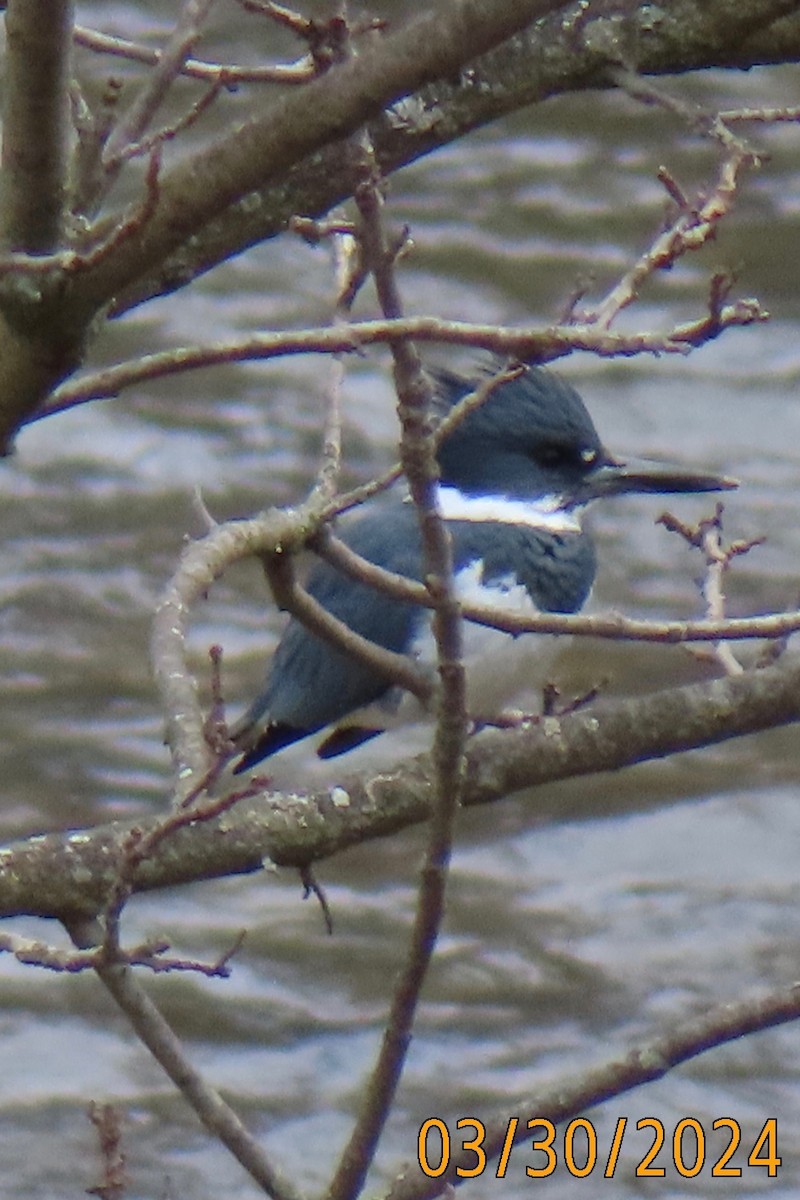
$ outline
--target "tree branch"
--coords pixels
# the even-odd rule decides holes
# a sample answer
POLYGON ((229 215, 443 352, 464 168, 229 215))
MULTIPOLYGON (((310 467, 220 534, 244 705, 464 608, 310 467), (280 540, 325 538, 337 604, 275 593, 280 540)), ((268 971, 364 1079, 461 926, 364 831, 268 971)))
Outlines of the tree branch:
POLYGON ((290 614, 317 637, 327 642, 345 654, 351 655, 383 676, 393 684, 402 688, 418 698, 423 705, 430 700, 433 689, 431 683, 410 659, 407 655, 390 651, 358 634, 326 609, 300 585, 296 579, 291 554, 263 555, 265 572, 276 603, 279 609, 290 614))
MULTIPOLYGON (((561 1080, 546 1090, 523 1096, 509 1112, 487 1124, 486 1135, 480 1146, 490 1161, 509 1150, 514 1143, 531 1137, 523 1114, 537 1121, 564 1122, 607 1100, 623 1095, 641 1085, 662 1078, 677 1066, 721 1045, 753 1033, 798 1020, 800 1016, 800 991, 795 986, 769 994, 714 1007, 660 1037, 634 1047, 623 1059, 612 1061, 583 1073, 579 1077, 561 1080)), ((456 1149, 450 1158, 447 1169, 441 1176, 431 1180, 413 1167, 406 1167, 387 1195, 387 1200, 433 1200, 466 1180, 457 1171, 475 1167, 475 1151, 456 1149)))
MULTIPOLYGON (((432 745, 433 787, 432 812, 407 951, 394 991, 377 1057, 365 1082, 355 1124, 336 1167, 327 1194, 329 1200, 352 1200, 361 1192, 389 1114, 411 1042, 411 1033, 425 977, 432 959, 442 921, 456 813, 460 804, 462 768, 467 726, 461 614, 455 592, 451 541, 437 505, 436 484, 438 477, 436 444, 431 417, 432 386, 412 341, 404 339, 391 343, 401 431, 401 462, 418 518, 426 589, 433 603, 432 624, 440 683, 436 699, 436 725, 432 745)), ((382 313, 389 319, 402 317, 402 304, 395 273, 396 252, 383 222, 383 202, 371 144, 365 136, 360 143, 361 164, 366 176, 355 193, 361 219, 360 238, 365 263, 372 272, 382 313)))
MULTIPOLYGON (((29 324, 26 333, 0 327, 0 394, 3 398, 0 444, 4 448, 25 416, 31 416, 57 380, 74 368, 88 324, 99 309, 113 301, 117 311, 188 282, 199 272, 284 228, 295 212, 321 213, 353 191, 352 171, 341 169, 341 139, 394 102, 396 107, 370 131, 384 174, 504 112, 558 91, 611 84, 609 67, 622 64, 643 74, 718 64, 745 66, 779 56, 786 61, 800 54, 800 19, 791 0, 751 0, 747 5, 720 0, 701 6, 678 0, 660 6, 656 23, 649 4, 609 16, 601 3, 581 11, 580 20, 564 19, 556 0, 454 0, 395 33, 374 39, 367 51, 287 95, 224 139, 177 163, 159 182, 159 196, 150 218, 102 257, 72 253, 74 272, 54 261, 45 289, 27 278, 25 264, 14 264, 14 278, 3 280, 3 306, 18 306, 29 324), (271 184, 279 183, 280 213, 272 208, 271 184), (33 331, 40 328, 50 335, 40 344, 33 331), (455 75, 459 82, 442 84, 440 79, 455 75), (496 46, 497 59, 484 56, 496 46)), ((92 236, 104 240, 102 222, 92 236)), ((597 334, 586 343, 599 345, 597 334)))
MULTIPOLYGON (((485 730, 467 742, 462 801, 465 805, 491 803, 522 789, 555 780, 620 769, 630 765, 800 721, 800 665, 780 664, 757 671, 593 707, 561 718, 548 717, 536 724, 508 730, 485 730)), ((340 785, 316 792, 266 793, 242 802, 215 820, 176 830, 134 873, 132 891, 142 891, 262 869, 265 861, 295 866, 320 860, 350 846, 430 818, 433 777, 430 756, 423 755, 372 778, 343 778, 340 785)), ((92 916, 101 911, 116 880, 120 853, 133 827, 146 834, 155 818, 64 834, 52 834, 14 843, 0 850, 0 917, 27 914, 49 917, 92 916)), ((571 812, 578 816, 590 797, 576 793, 571 799, 571 812)), ((537 796, 535 812, 537 822, 548 817, 537 796)))
POLYGON ((685 355, 694 347, 715 339, 726 328, 764 321, 769 317, 754 299, 745 299, 726 306, 712 319, 709 315, 682 324, 664 333, 613 333, 589 324, 562 324, 538 330, 453 321, 427 316, 353 322, 348 326, 252 335, 236 341, 175 348, 117 364, 65 383, 55 390, 47 406, 30 415, 26 423, 32 423, 82 403, 118 396, 124 389, 149 381, 217 364, 260 360, 305 353, 355 353, 365 347, 411 337, 417 341, 470 347, 539 363, 551 362, 576 350, 588 351, 606 357, 672 353, 685 355))
MULTIPOLYGON (((428 153, 504 115, 553 96, 593 88, 615 87, 607 68, 623 64, 642 75, 678 73, 718 66, 746 69, 756 64, 797 61, 800 56, 800 15, 793 0, 748 0, 747 4, 726 0, 663 0, 654 19, 652 4, 615 5, 610 16, 606 5, 594 2, 575 19, 558 8, 482 56, 472 55, 469 68, 462 72, 443 69, 436 81, 407 96, 369 127, 380 169, 387 176, 428 153)), ((234 201, 227 213, 204 226, 191 247, 116 294, 115 313, 120 313, 152 297, 185 285, 188 273, 202 273, 253 244, 282 232, 297 212, 318 217, 351 196, 357 182, 350 162, 338 141, 291 165, 288 176, 275 185, 265 179, 245 201, 234 201)))
POLYGON ((186 62, 200 34, 214 0, 183 0, 178 19, 163 49, 157 55, 154 67, 126 113, 122 114, 104 146, 103 157, 107 173, 107 187, 113 181, 129 147, 141 140, 186 62))
POLYGON ((278 98, 269 108, 177 165, 162 178, 161 201, 150 223, 114 256, 80 278, 80 306, 92 310, 102 306, 146 272, 160 265, 164 258, 233 204, 284 175, 291 166, 331 142, 348 135, 399 97, 448 73, 458 72, 464 63, 505 40, 539 16, 563 6, 563 0, 448 0, 447 4, 418 16, 406 27, 382 39, 363 54, 338 65, 301 88, 278 98))
MULTIPOLYGON (((214 84, 222 75, 230 84, 255 83, 270 83, 299 84, 307 82, 316 74, 316 67, 308 54, 296 63, 267 66, 239 66, 234 64, 202 61, 190 57, 185 60, 180 69, 182 75, 214 84)), ((98 53, 103 53, 152 66, 158 65, 161 51, 123 38, 110 35, 77 24, 74 30, 75 43, 98 53)))
MULTIPOLYGON (((500 612, 490 605, 464 603, 461 610, 466 620, 513 634, 540 633, 603 638, 607 640, 640 641, 668 644, 685 644, 723 640, 778 639, 800 630, 800 610, 746 618, 727 618, 723 616, 701 620, 671 621, 642 620, 618 614, 580 614, 538 613, 530 617, 500 612)), ((385 570, 360 556, 333 534, 329 526, 323 526, 310 542, 310 547, 319 555, 349 577, 369 584, 401 601, 433 607, 433 602, 425 587, 415 581, 385 570)))
MULTIPOLYGON (((74 8, 70 0, 9 0, 5 19, 8 48, 3 94, 2 168, 0 172, 0 240, 4 250, 28 256, 48 255, 59 248, 63 232, 67 169, 71 32, 74 8)), ((23 273, 11 295, 0 296, 0 455, 6 452, 9 441, 28 412, 78 363, 83 321, 77 337, 62 297, 58 314, 43 312, 43 284, 23 273)))
POLYGON ((68 145, 69 88, 73 7, 71 0, 9 0, 5 17, 7 49, 3 96, 2 169, 0 173, 0 240, 5 249, 33 254, 52 252, 60 243, 65 198, 68 145))
POLYGON ((136 978, 131 967, 124 964, 113 963, 94 967, 99 978, 128 1019, 137 1036, 147 1048, 211 1133, 220 1140, 250 1175, 273 1200, 303 1200, 303 1194, 297 1190, 291 1180, 275 1167, 237 1115, 216 1089, 207 1082, 189 1060, 179 1039, 136 978))
POLYGON ((155 680, 159 690, 166 722, 165 736, 171 752, 178 789, 176 798, 179 804, 204 776, 211 764, 210 753, 203 736, 203 717, 198 698, 196 681, 188 669, 185 654, 186 627, 190 611, 223 571, 234 562, 258 554, 272 554, 300 549, 319 522, 310 505, 293 510, 271 510, 249 521, 237 521, 214 527, 205 537, 191 542, 184 548, 178 568, 159 601, 154 618, 151 648, 155 680))

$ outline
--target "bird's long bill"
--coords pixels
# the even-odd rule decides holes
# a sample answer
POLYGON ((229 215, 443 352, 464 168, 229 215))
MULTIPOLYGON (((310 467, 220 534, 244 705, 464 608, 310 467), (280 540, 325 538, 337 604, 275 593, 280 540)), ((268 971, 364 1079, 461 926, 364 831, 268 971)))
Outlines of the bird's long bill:
POLYGON ((629 459, 625 461, 608 460, 591 473, 584 481, 581 500, 585 500, 628 493, 686 493, 730 490, 738 487, 738 481, 729 477, 691 470, 677 465, 642 459, 629 459))

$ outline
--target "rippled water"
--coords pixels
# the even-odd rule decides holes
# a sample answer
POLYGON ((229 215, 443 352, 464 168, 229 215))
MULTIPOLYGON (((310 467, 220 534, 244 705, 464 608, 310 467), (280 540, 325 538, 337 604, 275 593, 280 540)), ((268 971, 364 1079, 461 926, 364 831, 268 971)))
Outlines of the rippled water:
MULTIPOLYGON (((462 816, 444 932, 382 1160, 388 1175, 413 1152, 424 1117, 484 1117, 577 1068, 601 1061, 713 1004, 797 978, 798 735, 789 729, 609 776, 558 785, 462 816), (575 797, 591 800, 592 819, 574 818, 575 797)), ((148 663, 149 616, 194 518, 190 494, 197 484, 220 519, 301 497, 317 466, 321 363, 297 359, 185 375, 42 423, 21 434, 16 456, 1 465, 4 701, 0 714, 6 802, 0 823, 3 839, 159 809, 169 770, 148 663)), ((130 940, 163 931, 178 951, 213 959, 246 927, 248 940, 227 983, 169 977, 149 985, 199 1064, 304 1186, 321 1185, 345 1137, 407 936, 423 833, 414 829, 320 865, 337 924, 331 939, 290 873, 199 886, 132 903, 125 928, 130 940)), ((687 185, 708 175, 714 152, 665 117, 622 98, 587 95, 549 102, 410 168, 391 182, 390 217, 411 226, 415 247, 400 278, 408 310, 470 320, 550 322, 587 269, 606 283, 640 250, 664 210, 654 172, 662 161, 687 185)), ((769 134, 770 162, 748 182, 735 216, 714 246, 657 281, 627 321, 659 329, 698 314, 706 271, 720 264, 739 268, 741 293, 758 295, 774 316, 769 325, 734 332, 690 357, 604 362, 585 355, 558 364, 583 393, 609 446, 670 457, 738 475, 743 487, 725 503, 730 536, 767 535, 767 544, 736 564, 728 586, 731 613, 759 611, 795 603, 800 545, 797 481, 800 464, 797 129, 769 134)), ((0 1175, 19 1197, 59 1197, 94 1184, 94 1137, 83 1112, 89 1099, 118 1099, 128 1112, 126 1142, 135 1195, 192 1197, 253 1196, 256 1189, 204 1134, 92 979, 53 977, 1 960, 0 1175)), ((732 1045, 592 1114, 603 1155, 618 1117, 699 1118, 735 1117, 751 1143, 767 1116, 778 1116, 784 1169, 777 1182, 746 1166, 739 1180, 681 1179, 673 1170, 642 1185, 631 1171, 647 1145, 631 1140, 614 1184, 616 1196, 789 1195, 799 1152, 798 1032, 790 1027, 732 1045)), ((93 352, 97 361, 264 327, 298 327, 327 320, 331 282, 327 255, 287 236, 226 265, 185 294, 149 305, 105 333, 93 352)), ((637 614, 697 613, 697 561, 653 522, 663 506, 654 498, 611 503, 593 519, 603 556, 595 603, 637 614)), ((238 708, 258 687, 277 620, 269 610, 258 568, 245 565, 225 577, 197 617, 192 635, 198 668, 212 639, 226 647, 226 693, 238 708)), ((376 352, 350 367, 346 388, 347 480, 366 478, 391 458, 394 425, 387 356, 376 352)), ((609 692, 626 693, 703 675, 680 651, 581 645, 565 652, 564 678, 576 687, 607 676, 609 692)), ((677 93, 724 105, 799 102, 797 71, 785 69, 670 81, 677 93)), ((488 1175, 476 1186, 526 1194, 525 1150, 518 1151, 502 1184, 488 1175)), ((558 1197, 585 1196, 590 1185, 561 1173, 548 1185, 558 1197)), ((125 25, 129 9, 85 5, 83 18, 125 25)), ((232 58, 253 54, 235 22, 228 49, 232 58)), ((689 520, 706 511, 698 499, 670 504, 689 520)), ((30 921, 14 927, 53 939, 58 932, 30 921)))

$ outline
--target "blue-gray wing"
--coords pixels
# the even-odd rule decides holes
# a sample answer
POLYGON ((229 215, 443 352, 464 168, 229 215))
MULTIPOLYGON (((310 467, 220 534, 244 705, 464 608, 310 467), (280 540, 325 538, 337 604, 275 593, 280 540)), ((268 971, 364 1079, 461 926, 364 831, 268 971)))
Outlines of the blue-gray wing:
MULTIPOLYGON (((382 698, 392 686, 383 676, 308 632, 302 624, 291 620, 274 654, 265 688, 235 728, 234 737, 246 752, 236 770, 243 770, 294 741, 317 731, 382 698)), ((483 583, 505 580, 512 573, 526 588, 541 611, 570 612, 580 609, 594 581, 595 561, 591 540, 584 536, 492 522, 450 521, 455 571, 481 561, 483 583)), ((407 652, 428 614, 418 606, 394 600, 361 583, 349 579, 325 563, 320 563, 312 573, 306 588, 318 602, 355 632, 384 648, 399 653, 407 652)), ((341 535, 351 548, 373 563, 414 580, 422 580, 421 550, 416 513, 411 505, 400 501, 373 508, 369 513, 346 526, 341 535)), ((347 748, 354 742, 347 738, 334 752, 347 748)))
MULTIPOLYGON (((383 675, 310 633, 300 622, 291 620, 271 661, 266 687, 240 721, 234 735, 239 740, 253 727, 266 723, 265 731, 240 765, 241 770, 298 739, 343 719, 349 714, 380 699, 392 686, 383 675)), ((376 592, 373 587, 349 579, 323 561, 315 566, 306 588, 321 605, 358 634, 388 650, 403 654, 413 639, 416 624, 426 618, 419 606, 399 602, 376 592)), ((420 547, 415 514, 410 505, 400 503, 377 508, 344 529, 343 536, 350 547, 373 563, 418 581, 422 578, 420 547)))

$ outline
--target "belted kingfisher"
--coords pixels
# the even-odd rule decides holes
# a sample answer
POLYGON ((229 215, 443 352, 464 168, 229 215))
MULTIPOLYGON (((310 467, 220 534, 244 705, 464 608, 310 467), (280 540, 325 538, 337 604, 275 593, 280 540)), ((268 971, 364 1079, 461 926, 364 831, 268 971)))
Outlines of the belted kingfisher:
MULTIPOLYGON (((438 446, 438 505, 450 531, 456 588, 460 597, 518 612, 574 613, 583 606, 597 573, 594 545, 581 526, 582 509, 593 499, 631 492, 702 492, 731 488, 736 483, 723 477, 645 461, 618 461, 606 451, 581 398, 571 384, 542 368, 530 367, 497 386, 482 406, 472 410, 438 446)), ((234 772, 242 772, 296 741, 325 731, 316 753, 323 760, 344 753, 395 724, 421 715, 421 705, 371 668, 321 640, 293 618, 272 657, 265 688, 230 733, 241 755, 234 772)), ((318 602, 356 632, 387 649, 412 657, 423 669, 435 662, 428 609, 390 597, 321 561, 312 572, 306 588, 318 602)), ((488 720, 524 688, 543 684, 550 660, 540 636, 515 636, 466 623, 464 633, 469 715, 488 720)), ((369 505, 364 513, 344 523, 339 534, 349 547, 371 562, 416 581, 424 580, 417 512, 405 496, 396 493, 369 505)), ((437 416, 443 417, 476 386, 475 382, 441 371, 435 375, 437 416)))

